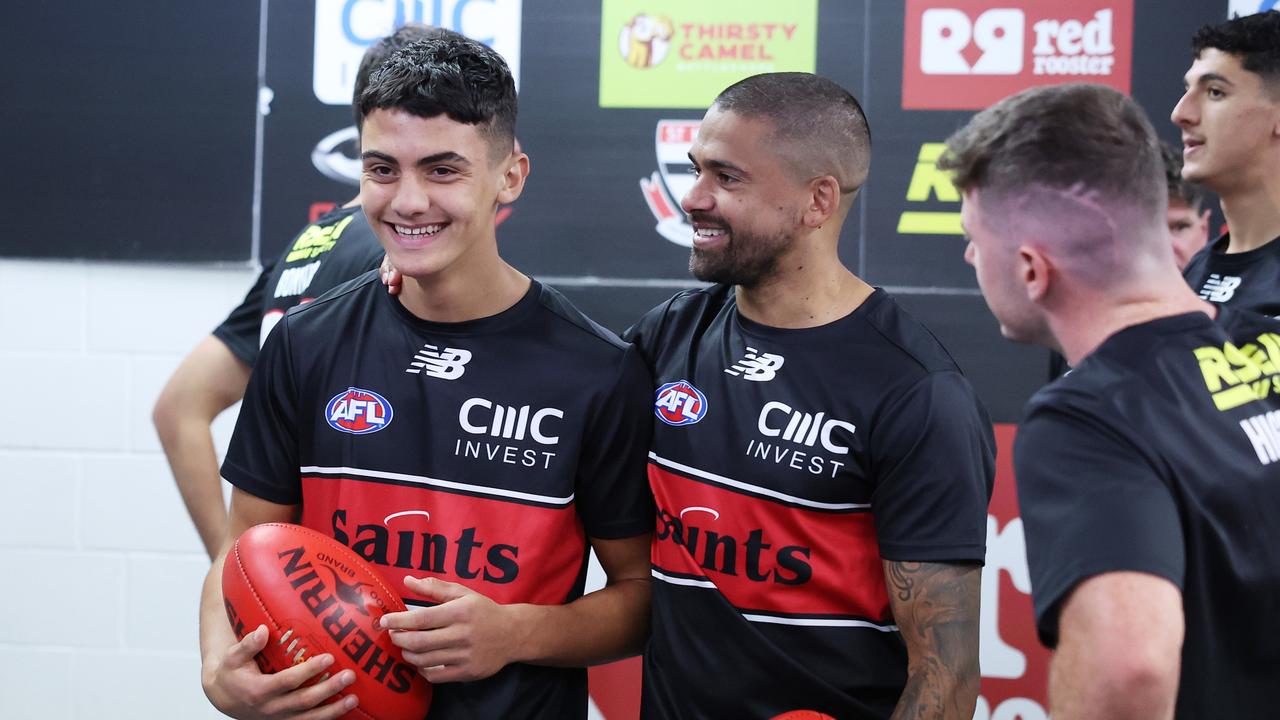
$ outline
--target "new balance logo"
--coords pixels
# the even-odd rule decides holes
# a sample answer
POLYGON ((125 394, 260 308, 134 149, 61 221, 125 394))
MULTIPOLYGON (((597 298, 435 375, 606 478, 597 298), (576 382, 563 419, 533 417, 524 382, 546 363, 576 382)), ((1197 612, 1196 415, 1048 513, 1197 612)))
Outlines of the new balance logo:
POLYGON ((449 348, 442 350, 431 344, 425 344, 421 350, 416 354, 405 373, 416 374, 424 373, 431 377, 448 380, 453 380, 462 376, 465 371, 465 366, 472 357, 472 352, 463 349, 449 348))
POLYGON ((774 378, 786 359, 782 356, 769 353, 762 353, 754 348, 748 347, 746 356, 734 364, 723 372, 736 377, 740 376, 749 381, 765 382, 774 378))
POLYGON ((1205 300, 1216 303, 1223 303, 1228 301, 1233 297, 1234 293, 1241 285, 1242 279, 1237 276, 1215 274, 1211 274, 1200 291, 1199 296, 1205 300))

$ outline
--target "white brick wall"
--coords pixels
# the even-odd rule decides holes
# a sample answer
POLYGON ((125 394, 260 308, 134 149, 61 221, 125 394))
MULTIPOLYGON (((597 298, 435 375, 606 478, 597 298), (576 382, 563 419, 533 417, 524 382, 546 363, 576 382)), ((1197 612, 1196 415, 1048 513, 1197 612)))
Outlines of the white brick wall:
MULTIPOLYGON (((172 480, 150 421, 151 407, 161 387, 182 356, 215 326, 250 286, 254 273, 248 268, 195 268, 175 266, 0 260, 0 372, 8 400, 0 416, 0 563, 5 572, 0 600, 0 710, 4 720, 83 720, 222 717, 207 704, 200 687, 197 624, 199 586, 208 564, 172 480)), ((234 407, 214 427, 220 453, 225 448, 234 419, 234 407)))

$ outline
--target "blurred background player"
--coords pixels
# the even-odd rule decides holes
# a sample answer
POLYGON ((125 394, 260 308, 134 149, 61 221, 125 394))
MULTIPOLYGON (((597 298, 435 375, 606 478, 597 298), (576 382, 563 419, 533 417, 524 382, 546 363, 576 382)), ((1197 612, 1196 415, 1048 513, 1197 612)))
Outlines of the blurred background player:
POLYGON ((1202 188, 1182 177, 1182 154, 1161 142, 1161 153, 1164 164, 1168 197, 1166 219, 1169 236, 1178 268, 1183 270, 1195 254, 1205 247, 1208 240, 1211 209, 1205 206, 1205 193, 1202 188))
POLYGON ((1148 120, 1132 99, 1100 85, 1059 85, 1024 91, 978 114, 950 140, 940 162, 962 193, 962 224, 969 240, 965 252, 986 302, 1009 340, 1039 344, 1062 352, 1074 370, 1032 397, 1018 431, 1014 457, 1038 634, 1053 649, 1049 681, 1050 714, 1057 720, 1108 718, 1273 718, 1280 666, 1275 640, 1280 627, 1280 489, 1280 397, 1270 389, 1280 381, 1280 321, 1203 302, 1180 278, 1165 229, 1166 190, 1158 143, 1148 120))
POLYGON ((1270 10, 1201 28, 1191 40, 1195 59, 1185 76, 1187 89, 1170 116, 1182 131, 1184 165, 1182 177, 1199 183, 1218 195, 1230 231, 1191 259, 1184 272, 1185 279, 1203 300, 1280 316, 1280 244, 1273 241, 1280 236, 1280 11, 1270 10))
MULTIPOLYGON (((153 411, 153 420, 182 498, 211 560, 221 543, 227 527, 227 512, 210 425, 218 415, 241 399, 262 342, 287 309, 316 298, 336 285, 378 266, 384 253, 363 214, 359 194, 341 208, 322 217, 302 230, 288 245, 276 261, 264 268, 240 305, 217 328, 184 358, 161 392, 153 411)), ((359 65, 353 94, 356 99, 367 85, 371 73, 399 48, 435 33, 436 28, 410 23, 368 48, 359 65)), ((354 111, 357 129, 363 125, 359 110, 354 111)))

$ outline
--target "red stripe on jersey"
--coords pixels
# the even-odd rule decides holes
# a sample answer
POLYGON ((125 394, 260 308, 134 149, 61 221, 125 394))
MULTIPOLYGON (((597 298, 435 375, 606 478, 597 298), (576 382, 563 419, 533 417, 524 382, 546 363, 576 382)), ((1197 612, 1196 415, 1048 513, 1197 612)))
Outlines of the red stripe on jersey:
POLYGON ((467 586, 500 603, 525 602, 560 605, 570 599, 585 557, 585 535, 572 504, 557 509, 451 493, 428 487, 409 487, 343 477, 302 477, 303 525, 332 536, 375 565, 390 585, 403 593, 406 602, 424 599, 407 591, 402 581, 405 575, 440 578, 467 586))
POLYGON ((692 480, 649 463, 648 474, 659 512, 651 560, 660 572, 710 580, 731 605, 740 610, 790 615, 849 616, 884 622, 892 621, 872 514, 868 512, 832 512, 799 508, 718 485, 692 480))

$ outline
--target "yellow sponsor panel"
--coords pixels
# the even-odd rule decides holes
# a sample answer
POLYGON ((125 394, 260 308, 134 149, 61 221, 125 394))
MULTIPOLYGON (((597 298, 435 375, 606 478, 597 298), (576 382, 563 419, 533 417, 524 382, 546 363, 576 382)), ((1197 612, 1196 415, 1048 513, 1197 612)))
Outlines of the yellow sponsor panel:
POLYGON ((323 226, 319 225, 310 225, 295 242, 286 258, 285 263, 292 263, 313 258, 332 250, 341 234, 356 216, 350 215, 334 225, 323 226))
POLYGON ((1217 408, 1221 411, 1229 410, 1257 400, 1265 399, 1274 392, 1280 392, 1280 336, 1273 333, 1264 333, 1257 338, 1257 342, 1238 347, 1231 343, 1226 343, 1222 347, 1208 346, 1197 348, 1193 351, 1198 363, 1208 391, 1211 395, 1217 408))
MULTIPOLYGON (((959 203, 962 197, 953 184, 950 174, 937 168, 937 160, 945 149, 945 143, 922 143, 906 195, 906 200, 913 203, 936 201, 946 203, 959 203)), ((904 235, 963 235, 959 211, 925 211, 907 210, 900 215, 897 232, 904 235)))
POLYGON ((816 66, 817 0, 698 0, 603 0, 601 17, 599 105, 606 108, 706 108, 724 88, 737 81, 758 73, 788 71, 814 72, 816 66))

